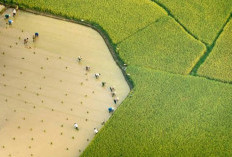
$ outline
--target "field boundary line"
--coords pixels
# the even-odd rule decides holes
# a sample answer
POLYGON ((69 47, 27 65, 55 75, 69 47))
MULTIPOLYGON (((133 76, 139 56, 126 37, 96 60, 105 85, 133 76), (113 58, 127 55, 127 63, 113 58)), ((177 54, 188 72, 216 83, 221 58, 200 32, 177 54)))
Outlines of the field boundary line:
MULTIPOLYGON (((232 17, 232 13, 230 13, 230 14, 226 21, 223 25, 222 27, 217 34, 217 35, 213 41, 211 45, 205 47, 207 48, 205 52, 200 58, 198 61, 193 67, 190 73, 188 74, 195 76, 197 76, 197 72, 201 65, 205 62, 207 58, 210 54, 212 51, 218 39, 222 33, 224 29, 231 19, 232 17)), ((221 81, 223 82, 222 79, 221 81)))
POLYGON ((156 20, 151 22, 145 26, 137 30, 137 31, 130 35, 126 37, 120 41, 115 44, 117 45, 123 42, 133 36, 147 28, 158 21, 160 20, 158 19, 160 19, 164 16, 161 17, 157 19, 156 20))
POLYGON ((169 16, 175 20, 181 27, 182 28, 188 33, 186 34, 188 34, 194 38, 194 39, 199 41, 205 45, 205 46, 209 45, 207 43, 202 40, 201 40, 189 30, 176 18, 166 6, 161 3, 154 0, 150 0, 166 11, 168 15, 169 16))
POLYGON ((222 26, 222 27, 218 32, 215 38, 212 43, 213 44, 209 44, 200 39, 184 26, 171 12, 165 5, 155 0, 150 0, 165 10, 169 16, 175 20, 187 33, 195 39, 201 42, 206 47, 206 51, 204 53, 199 59, 195 65, 193 67, 189 74, 190 75, 194 76, 207 78, 207 79, 216 81, 224 83, 228 83, 231 84, 231 82, 227 81, 219 80, 221 79, 216 79, 209 77, 205 76, 201 76, 197 75, 197 72, 200 67, 205 61, 213 49, 218 39, 222 33, 226 25, 228 24, 232 17, 232 13, 230 13, 230 14, 226 21, 222 26))
MULTIPOLYGON (((219 79, 214 78, 206 76, 195 74, 197 75, 193 75, 196 77, 205 78, 209 80, 214 81, 220 82, 226 84, 231 84, 232 86, 232 81, 226 81, 219 79)), ((193 76, 192 74, 191 76, 193 76)))
POLYGON ((157 70, 151 67, 147 66, 144 66, 140 68, 143 68, 156 71, 157 72, 162 72, 168 74, 182 76, 190 76, 195 77, 202 78, 206 79, 210 81, 213 81, 225 84, 232 84, 232 81, 225 81, 218 79, 213 78, 206 76, 198 75, 192 76, 194 75, 185 75, 171 72, 159 70, 157 70))

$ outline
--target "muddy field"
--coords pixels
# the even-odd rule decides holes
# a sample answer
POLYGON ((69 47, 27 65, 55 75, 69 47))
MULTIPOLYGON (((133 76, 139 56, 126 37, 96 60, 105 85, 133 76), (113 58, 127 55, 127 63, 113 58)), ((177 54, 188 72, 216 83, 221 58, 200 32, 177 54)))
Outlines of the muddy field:
POLYGON ((56 156, 57 157, 70 157, 79 156, 95 135, 92 129, 96 128, 101 129, 102 125, 111 115, 107 112, 109 107, 117 108, 129 92, 129 88, 120 70, 114 61, 102 37, 95 31, 89 28, 79 25, 41 16, 28 13, 22 11, 18 11, 16 17, 12 17, 12 9, 9 9, 1 15, 0 22, 0 140, 0 156, 25 157, 29 156, 46 157, 56 156), (109 86, 114 86, 116 90, 116 96, 119 100, 118 104, 114 104, 109 86), (10 19, 14 20, 13 25, 8 25, 3 16, 8 13, 11 15, 10 19), (39 37, 33 42, 32 37, 35 32, 39 32, 39 37), (79 131, 75 130, 72 125, 76 122, 79 126, 79 131), (94 73, 101 73, 100 79, 95 79, 94 73), (77 61, 77 56, 82 56, 83 60, 79 64, 77 61), (85 70, 86 65, 91 67, 90 71, 85 70), (25 38, 29 39, 27 44, 23 44, 25 38), (101 82, 106 82, 106 87, 101 86, 101 82))

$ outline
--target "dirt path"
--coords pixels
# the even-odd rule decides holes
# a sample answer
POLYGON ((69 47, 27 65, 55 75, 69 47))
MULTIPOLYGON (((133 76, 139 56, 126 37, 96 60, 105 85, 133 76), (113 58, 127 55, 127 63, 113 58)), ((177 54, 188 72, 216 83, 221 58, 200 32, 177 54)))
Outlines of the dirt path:
POLYGON ((4 18, 5 13, 11 13, 13 9, 8 9, 0 18, 0 122, 0 157, 10 156, 23 157, 29 156, 48 157, 54 156, 59 157, 71 157, 78 156, 85 148, 94 136, 93 128, 102 128, 101 123, 111 117, 107 110, 110 106, 117 108, 118 104, 114 105, 112 96, 108 87, 115 86, 117 95, 120 99, 119 104, 126 97, 129 92, 129 88, 120 70, 116 65, 102 37, 95 31, 89 28, 79 25, 19 11, 16 17, 11 19, 14 21, 12 26, 9 26, 4 18), (39 38, 33 43, 32 36, 35 32, 39 32, 39 38), (76 121, 80 128, 79 132, 73 129, 73 125, 76 121), (80 65, 76 60, 78 56, 82 56, 83 60, 80 65), (94 77, 94 73, 101 73, 100 77, 97 81, 94 77), (106 88, 101 87, 101 81, 106 81, 106 88), (24 45, 23 39, 29 38, 28 44, 24 45), (85 71, 86 64, 92 69, 88 72, 85 71))

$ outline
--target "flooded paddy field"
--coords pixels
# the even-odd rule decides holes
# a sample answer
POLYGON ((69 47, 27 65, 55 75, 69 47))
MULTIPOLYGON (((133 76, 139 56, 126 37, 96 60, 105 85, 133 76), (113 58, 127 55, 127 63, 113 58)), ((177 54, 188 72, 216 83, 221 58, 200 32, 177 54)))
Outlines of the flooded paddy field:
POLYGON ((54 156, 59 157, 70 157, 79 156, 95 135, 92 129, 96 128, 101 129, 103 122, 107 121, 111 115, 108 111, 109 107, 117 108, 119 104, 123 101, 129 92, 129 87, 126 82, 121 71, 113 59, 102 37, 94 30, 84 26, 21 11, 18 11, 16 17, 12 17, 12 9, 8 9, 1 15, 0 22, 0 140, 0 156, 25 157, 27 156, 48 157, 54 156), (12 25, 7 24, 8 20, 4 19, 4 14, 10 14, 13 21, 12 25), (109 87, 115 87, 117 96, 113 97, 109 87), (39 32, 39 36, 34 42, 32 38, 35 32, 39 32), (80 126, 78 131, 73 128, 74 122, 80 126), (78 56, 82 56, 83 60, 79 63, 77 60, 78 56), (97 80, 93 74, 100 73, 100 77, 97 80), (116 105, 113 101, 116 97, 120 98, 116 105), (90 71, 86 71, 86 66, 90 66, 90 71), (102 82, 106 82, 105 87, 102 87, 102 82), (24 44, 25 38, 28 38, 28 42, 24 44))

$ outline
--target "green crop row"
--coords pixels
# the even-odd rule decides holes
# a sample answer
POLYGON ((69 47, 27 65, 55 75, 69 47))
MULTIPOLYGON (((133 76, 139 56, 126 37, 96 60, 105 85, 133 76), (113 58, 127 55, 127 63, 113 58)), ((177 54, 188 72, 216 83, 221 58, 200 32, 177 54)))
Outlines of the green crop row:
POLYGON ((129 156, 194 156, 232 156, 231 148, 232 144, 231 140, 232 136, 232 104, 231 106, 232 99, 231 94, 232 90, 232 86, 198 77, 175 75, 144 68, 129 67, 127 72, 131 74, 136 86, 128 97, 110 119, 84 152, 81 156, 129 156))
MULTIPOLYGON (((27 8, 33 8, 42 11, 51 12, 51 13, 64 16, 68 18, 79 19, 83 19, 86 21, 94 22, 95 23, 100 24, 109 35, 113 42, 113 43, 117 43, 125 38, 130 35, 134 33, 139 29, 144 27, 150 23, 161 17, 166 15, 166 12, 161 8, 152 2, 147 0, 22 0, 13 0, 13 2, 18 4, 27 8)), ((10 2, 11 0, 7 0, 10 2)))
POLYGON ((222 80, 228 82, 232 82, 232 63, 231 65, 232 59, 232 20, 230 20, 230 21, 224 29, 224 30, 219 38, 216 43, 213 50, 212 51, 206 60, 203 64, 199 69, 197 73, 198 75, 222 80))
POLYGON ((208 44, 212 44, 217 35, 217 34, 223 26, 232 11, 232 1, 230 0, 152 0, 166 7, 184 26, 191 32, 201 40, 208 44))
POLYGON ((141 30, 118 45, 118 51, 119 55, 127 64, 132 65, 143 66, 159 70, 182 74, 188 74, 196 63, 206 50, 204 44, 195 39, 188 34, 170 17, 166 16, 159 19, 147 27, 141 30))

